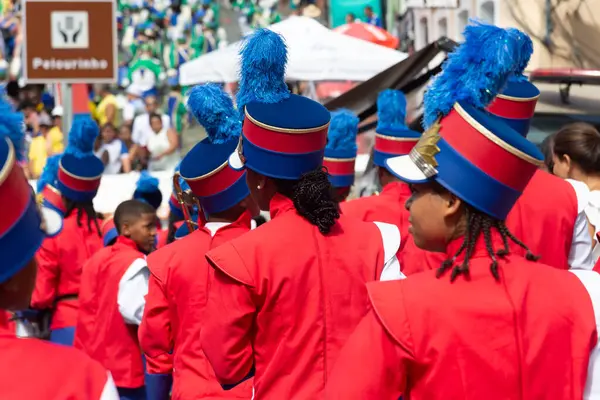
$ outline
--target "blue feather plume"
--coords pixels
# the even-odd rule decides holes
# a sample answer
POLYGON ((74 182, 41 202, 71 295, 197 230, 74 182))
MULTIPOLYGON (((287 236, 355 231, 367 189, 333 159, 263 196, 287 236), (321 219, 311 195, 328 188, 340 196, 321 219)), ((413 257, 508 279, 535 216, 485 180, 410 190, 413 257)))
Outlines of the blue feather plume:
POLYGON ((37 193, 41 192, 47 184, 54 186, 58 176, 59 162, 62 154, 57 154, 51 156, 47 158, 46 163, 38 180, 37 181, 37 193))
POLYGON ((259 29, 246 39, 240 52, 241 58, 241 74, 238 93, 236 97, 238 109, 243 118, 245 105, 254 101, 271 104, 276 103, 289 97, 290 93, 284 79, 286 65, 288 57, 286 44, 280 35, 268 29, 259 29))
POLYGON ((138 180, 136 184, 136 192, 143 193, 149 193, 159 191, 159 181, 155 176, 154 178, 147 170, 142 171, 138 180))
POLYGON ((359 119, 356 115, 349 110, 345 109, 340 109, 331 113, 331 119, 329 127, 326 149, 333 150, 344 150, 356 152, 357 150, 356 138, 358 129, 359 119))
POLYGON ((379 93, 377 100, 377 111, 378 119, 377 130, 400 130, 407 129, 405 119, 406 121, 406 112, 407 102, 404 93, 398 90, 387 89, 379 93))
POLYGON ((475 21, 470 21, 464 32, 465 42, 460 45, 449 56, 443 67, 443 71, 437 76, 424 95, 424 127, 428 128, 440 117, 448 113, 456 102, 464 102, 480 109, 484 109, 496 96, 504 86, 508 78, 519 68, 523 68, 527 65, 532 49, 531 39, 525 34, 513 28, 505 29, 475 21))
POLYGON ((240 137, 242 125, 238 114, 233 105, 233 101, 228 94, 215 84, 198 85, 191 89, 187 103, 188 108, 197 120, 205 129, 210 141, 215 144, 220 144, 240 137))
POLYGON ((71 154, 79 158, 88 155, 93 154, 94 143, 99 133, 98 125, 90 118, 78 118, 74 120, 68 136, 68 144, 65 150, 65 154, 71 154))
POLYGON ((10 104, 3 100, 0 100, 0 136, 8 138, 12 143, 14 147, 17 159, 20 161, 26 160, 24 137, 25 139, 25 127, 22 113, 13 111, 13 109, 10 104))

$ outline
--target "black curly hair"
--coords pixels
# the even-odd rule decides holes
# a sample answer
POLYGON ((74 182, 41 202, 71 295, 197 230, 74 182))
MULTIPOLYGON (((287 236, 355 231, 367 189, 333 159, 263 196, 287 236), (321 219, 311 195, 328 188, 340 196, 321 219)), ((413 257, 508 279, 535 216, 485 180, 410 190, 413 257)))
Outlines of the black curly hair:
POLYGON ((299 180, 292 180, 274 179, 278 192, 292 200, 298 213, 312 224, 318 227, 321 234, 328 234, 340 216, 339 206, 334 197, 334 192, 330 182, 329 183, 328 173, 321 167, 312 171, 303 174, 299 180))
POLYGON ((99 237, 102 237, 100 226, 98 222, 99 217, 94 208, 92 200, 87 201, 83 202, 79 202, 64 198, 66 208, 65 217, 67 217, 75 211, 77 212, 77 223, 79 227, 82 227, 82 223, 81 220, 84 214, 87 216, 87 226, 89 231, 92 232, 92 222, 99 237))
POLYGON ((467 230, 462 245, 452 257, 444 261, 437 271, 436 276, 439 278, 450 269, 452 269, 451 278, 452 282, 461 274, 469 277, 469 262, 474 250, 477 241, 481 235, 483 235, 487 251, 492 261, 490 265, 491 273, 498 282, 500 278, 498 271, 498 258, 503 258, 510 253, 509 240, 526 250, 526 259, 532 261, 537 261, 539 256, 534 255, 526 245, 512 234, 506 226, 504 221, 497 219, 479 211, 468 205, 466 206, 467 230), (503 243, 503 248, 498 250, 494 249, 492 242, 492 229, 494 229, 499 233, 503 243), (464 252, 465 254, 463 262, 459 265, 455 265, 456 258, 464 252))

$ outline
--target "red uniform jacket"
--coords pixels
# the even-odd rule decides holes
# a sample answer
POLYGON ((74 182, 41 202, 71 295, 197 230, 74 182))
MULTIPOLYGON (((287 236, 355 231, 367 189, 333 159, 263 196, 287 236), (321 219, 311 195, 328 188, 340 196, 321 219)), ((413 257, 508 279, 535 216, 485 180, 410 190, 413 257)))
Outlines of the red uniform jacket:
MULTIPOLYGON (((569 269, 569 255, 572 243, 575 224, 578 214, 578 201, 576 193, 571 184, 542 170, 538 170, 528 184, 508 216, 506 222, 507 228, 535 254, 541 257, 538 262, 561 269, 569 269)), ((402 266, 402 271, 407 275, 431 269, 437 269, 447 257, 441 253, 431 253, 417 248, 411 236, 406 242, 403 251, 399 260, 402 266)), ((511 250, 520 255, 525 256, 525 250, 518 246, 512 246, 511 250)))
POLYGON ((322 399, 325 383, 343 344, 367 310, 368 300, 365 283, 379 278, 385 256, 380 232, 376 225, 342 215, 328 235, 322 235, 317 228, 297 213, 291 200, 277 194, 270 203, 271 221, 209 252, 206 257, 217 269, 210 291, 201 338, 202 347, 222 384, 234 384, 244 379, 255 368, 255 399, 322 399))
POLYGON ((159 374, 173 373, 172 399, 230 399, 235 398, 248 399, 252 398, 252 381, 247 381, 230 391, 224 391, 216 379, 215 374, 204 354, 199 343, 200 332, 204 322, 204 310, 207 300, 209 283, 215 272, 201 255, 205 254, 208 250, 250 231, 251 216, 245 212, 237 221, 221 228, 212 236, 210 231, 203 227, 149 256, 148 263, 151 275, 145 309, 139 334, 141 346, 146 356, 148 372, 159 374))
POLYGON ((0 387, 0 399, 7 400, 33 399, 56 400, 99 400, 108 379, 108 373, 100 364, 92 360, 79 351, 69 347, 52 344, 34 339, 18 339, 13 332, 0 327, 0 351, 2 355, 2 362, 0 366, 0 373, 2 377, 2 383, 0 387))
POLYGON ((36 256, 38 264, 37 280, 31 303, 33 308, 44 309, 55 308, 52 318, 51 329, 56 329, 75 326, 77 321, 78 299, 68 299, 61 301, 61 296, 77 296, 79 293, 80 279, 82 267, 91 256, 100 250, 103 246, 102 238, 98 234, 93 223, 91 231, 87 228, 87 216, 82 216, 81 221, 82 226, 78 226, 77 219, 77 212, 75 211, 65 219, 63 229, 57 236, 45 239, 36 256))
MULTIPOLYGON (((527 261, 516 254, 499 261, 500 283, 490 273, 490 260, 484 242, 480 238, 470 262, 470 280, 460 275, 454 283, 450 282, 450 271, 437 280, 434 270, 419 274, 402 281, 369 283, 368 287, 372 309, 359 325, 342 352, 328 386, 327 399, 358 399, 397 400, 401 392, 412 400, 459 399, 582 399, 590 354, 597 341, 596 323, 592 301, 585 287, 575 274, 527 261)), ((462 243, 462 238, 450 244, 447 253, 453 255, 462 243)), ((501 238, 494 236, 495 249, 502 247, 501 238)))
POLYGON ((354 217, 364 221, 370 222, 377 221, 396 225, 400 231, 401 237, 401 247, 408 235, 408 221, 409 213, 406 209, 405 204, 410 197, 411 193, 408 185, 402 182, 393 182, 386 185, 378 196, 374 195, 344 202, 340 204, 341 211, 346 215, 354 217))
POLYGON ((132 240, 119 235, 114 245, 102 249, 92 257, 84 267, 82 275, 79 301, 80 307, 74 341, 74 347, 81 349, 91 357, 98 361, 112 373, 116 386, 124 388, 136 388, 144 385, 144 367, 137 337, 137 326, 126 324, 120 312, 117 299, 120 280, 135 260, 146 257, 137 248, 132 240))

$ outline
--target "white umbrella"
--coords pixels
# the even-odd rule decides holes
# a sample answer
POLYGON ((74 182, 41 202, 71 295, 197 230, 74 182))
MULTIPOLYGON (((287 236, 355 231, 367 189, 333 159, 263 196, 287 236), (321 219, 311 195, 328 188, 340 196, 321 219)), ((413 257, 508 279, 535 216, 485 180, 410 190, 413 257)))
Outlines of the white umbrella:
MULTIPOLYGON (((293 16, 268 28, 281 34, 285 39, 289 52, 289 59, 287 69, 287 78, 292 80, 309 81, 338 80, 364 81, 406 58, 406 54, 358 39, 331 31, 311 18, 293 16)), ((199 57, 182 65, 180 71, 180 81, 182 85, 190 85, 208 82, 233 82, 238 80, 240 41, 228 46, 199 57)))

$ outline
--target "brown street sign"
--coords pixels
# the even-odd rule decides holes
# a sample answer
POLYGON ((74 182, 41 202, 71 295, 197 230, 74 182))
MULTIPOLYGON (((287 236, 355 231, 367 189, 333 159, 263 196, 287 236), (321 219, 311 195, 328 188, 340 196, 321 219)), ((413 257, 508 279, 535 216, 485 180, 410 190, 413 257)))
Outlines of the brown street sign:
POLYGON ((56 83, 57 81, 71 83, 111 83, 117 80, 117 41, 116 8, 115 0, 23 0, 23 11, 24 46, 23 53, 23 77, 27 83, 56 83))

